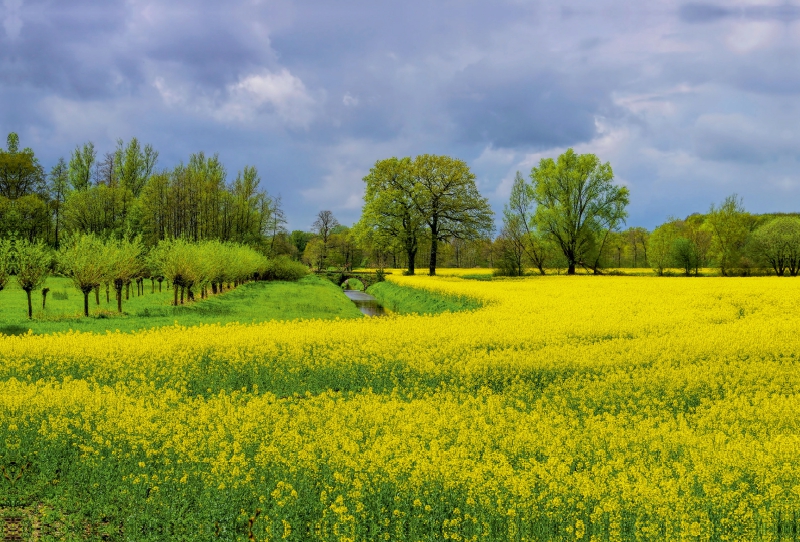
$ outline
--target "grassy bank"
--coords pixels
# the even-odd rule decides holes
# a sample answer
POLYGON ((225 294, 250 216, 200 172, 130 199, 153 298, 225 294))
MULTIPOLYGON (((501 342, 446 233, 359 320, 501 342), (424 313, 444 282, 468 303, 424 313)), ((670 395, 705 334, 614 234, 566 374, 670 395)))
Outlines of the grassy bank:
POLYGON ((40 291, 33 294, 34 320, 26 319, 26 294, 14 283, 0 293, 0 334, 23 334, 30 330, 38 334, 72 330, 100 332, 119 330, 125 332, 177 324, 190 326, 208 323, 253 323, 273 320, 359 318, 363 316, 332 282, 313 276, 308 276, 296 282, 273 281, 249 283, 204 300, 197 301, 176 307, 172 306, 173 292, 162 283, 162 291, 153 293, 151 285, 147 282, 144 295, 136 296, 133 286, 130 299, 123 301, 123 314, 116 313, 116 303, 113 290, 108 303, 103 289, 98 305, 93 292, 90 297, 90 317, 82 317, 83 297, 67 278, 50 277, 45 285, 50 288, 45 309, 41 308, 42 300, 40 291))
POLYGON ((438 314, 446 312, 455 312, 476 309, 482 306, 481 302, 467 297, 446 295, 428 290, 406 287, 388 281, 371 285, 366 292, 377 298, 380 304, 390 311, 400 314, 438 314))

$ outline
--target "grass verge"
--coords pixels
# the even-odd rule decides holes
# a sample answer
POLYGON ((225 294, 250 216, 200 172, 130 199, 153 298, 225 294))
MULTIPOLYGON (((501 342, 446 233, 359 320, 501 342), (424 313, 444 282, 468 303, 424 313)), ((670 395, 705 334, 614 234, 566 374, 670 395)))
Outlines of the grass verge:
POLYGON ((343 295, 338 287, 329 281, 310 275, 296 282, 270 281, 249 283, 204 300, 199 300, 176 307, 171 305, 172 291, 162 287, 162 292, 152 292, 151 284, 147 283, 144 295, 136 296, 132 291, 130 299, 123 301, 123 314, 116 313, 116 302, 112 291, 110 302, 106 302, 105 291, 101 292, 100 303, 96 303, 94 293, 90 297, 90 317, 82 316, 83 297, 67 278, 50 277, 45 285, 51 289, 47 299, 46 309, 41 309, 41 293, 34 293, 34 319, 26 319, 26 294, 15 285, 0 293, 0 335, 23 334, 29 330, 37 334, 74 330, 103 333, 117 330, 125 332, 177 324, 189 326, 211 323, 255 323, 273 320, 359 318, 363 316, 353 303, 343 295))
POLYGON ((384 281, 368 287, 367 292, 375 297, 386 309, 399 314, 438 314, 446 312, 454 312, 481 308, 483 305, 480 301, 470 298, 458 296, 451 296, 426 290, 401 286, 388 281, 384 281))

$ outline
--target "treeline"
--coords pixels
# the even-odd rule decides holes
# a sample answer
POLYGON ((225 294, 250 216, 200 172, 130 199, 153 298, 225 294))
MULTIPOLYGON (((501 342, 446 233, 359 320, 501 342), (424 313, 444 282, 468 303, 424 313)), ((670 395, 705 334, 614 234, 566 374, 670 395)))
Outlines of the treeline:
MULTIPOLYGON (((714 268, 721 276, 746 276, 772 274, 779 276, 797 276, 800 271, 800 214, 751 214, 745 210, 742 199, 733 194, 718 205, 712 204, 707 213, 695 213, 683 219, 671 218, 651 231, 641 227, 631 227, 603 232, 586 245, 578 261, 586 270, 598 274, 617 268, 651 268, 658 276, 676 272, 687 276, 700 274, 703 269, 714 268)), ((532 268, 542 275, 549 269, 566 269, 567 263, 557 243, 541 233, 531 215, 519 212, 519 192, 524 183, 519 176, 510 203, 506 207, 502 231, 494 242, 498 261, 497 274, 517 276, 532 268)))
POLYGON ((62 158, 46 173, 31 148, 20 149, 18 136, 12 132, 7 139, 7 149, 0 149, 0 231, 31 242, 41 241, 57 250, 65 236, 91 234, 106 238, 121 238, 127 235, 140 235, 145 246, 153 246, 166 239, 183 238, 192 241, 215 240, 238 243, 260 248, 263 253, 275 251, 276 237, 283 237, 282 246, 289 245, 280 198, 272 197, 260 187, 260 177, 255 167, 247 166, 231 181, 217 155, 207 156, 201 152, 190 156, 188 162, 169 169, 158 169, 158 152, 134 138, 127 143, 118 140, 116 148, 100 157, 91 141, 76 147, 68 160, 62 158))
MULTIPOLYGON (((54 271, 70 278, 76 288, 82 292, 84 299, 83 314, 89 317, 90 295, 94 292, 95 304, 100 305, 102 288, 105 292, 106 303, 110 302, 110 291, 114 292, 118 312, 123 312, 123 299, 129 299, 132 284, 138 296, 146 292, 145 280, 150 280, 151 294, 156 292, 156 282, 161 293, 163 281, 173 288, 173 304, 177 305, 213 294, 217 294, 250 281, 259 280, 298 280, 309 271, 304 265, 285 256, 269 258, 248 246, 214 240, 191 242, 184 239, 165 240, 148 249, 140 237, 115 239, 110 237, 105 239, 90 233, 68 237, 56 252, 41 241, 32 242, 26 239, 12 239, 0 240, 0 290, 4 290, 12 275, 28 297, 28 318, 32 318, 32 291, 42 287, 54 271)), ((48 289, 43 287, 42 292, 44 309, 48 289)))

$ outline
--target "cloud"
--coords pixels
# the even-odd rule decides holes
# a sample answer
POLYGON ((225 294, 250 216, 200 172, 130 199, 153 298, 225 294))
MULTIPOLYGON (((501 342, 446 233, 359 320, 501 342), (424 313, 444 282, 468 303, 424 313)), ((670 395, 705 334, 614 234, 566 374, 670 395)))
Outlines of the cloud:
POLYGON ((567 76, 550 68, 531 73, 519 73, 511 69, 499 70, 493 65, 482 62, 469 67, 451 83, 452 95, 448 104, 455 126, 455 137, 466 142, 490 143, 498 147, 518 148, 529 146, 544 148, 590 140, 595 134, 595 116, 605 104, 606 97, 600 85, 575 85, 567 76))
POLYGON ((316 100, 310 95, 302 81, 287 70, 283 69, 276 73, 267 71, 242 77, 238 82, 228 87, 228 98, 224 105, 216 111, 215 116, 223 122, 231 118, 243 122, 250 121, 265 109, 273 110, 283 122, 292 127, 308 127, 314 116, 314 110, 317 104, 316 100))
POLYGON ((707 209, 708 204, 736 190, 758 209, 778 209, 798 200, 800 98, 800 71, 794 69, 800 50, 798 1, 685 2, 677 0, 632 5, 621 0, 575 0, 568 6, 518 1, 443 0, 439 2, 378 3, 361 0, 346 3, 237 0, 222 4, 208 0, 75 0, 68 3, 45 0, 0 0, 0 126, 18 131, 24 143, 33 146, 46 167, 84 141, 93 139, 100 149, 134 135, 157 146, 165 168, 200 150, 219 153, 232 173, 249 163, 257 166, 270 192, 281 193, 292 226, 307 228, 320 207, 331 208, 344 224, 358 219, 363 177, 377 159, 426 153, 445 154, 467 160, 496 211, 500 211, 516 169, 526 175, 540 157, 554 157, 570 146, 611 162, 618 180, 631 187, 631 222, 651 226, 668 215, 707 209))

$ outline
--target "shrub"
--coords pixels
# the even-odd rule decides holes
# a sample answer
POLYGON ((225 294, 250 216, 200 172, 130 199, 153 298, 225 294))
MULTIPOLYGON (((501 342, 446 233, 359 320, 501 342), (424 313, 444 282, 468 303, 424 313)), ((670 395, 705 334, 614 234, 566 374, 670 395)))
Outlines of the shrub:
POLYGON ((302 278, 308 274, 308 269, 305 265, 286 256, 279 256, 268 261, 264 269, 262 276, 263 280, 273 280, 296 281, 302 278))

